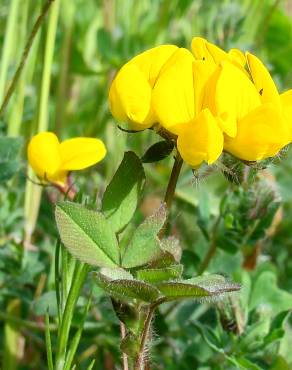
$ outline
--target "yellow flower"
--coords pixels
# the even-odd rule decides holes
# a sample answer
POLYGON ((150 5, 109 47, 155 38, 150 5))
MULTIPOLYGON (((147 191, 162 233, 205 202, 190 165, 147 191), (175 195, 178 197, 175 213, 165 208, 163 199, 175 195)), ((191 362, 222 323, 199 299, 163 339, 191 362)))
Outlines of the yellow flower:
POLYGON ((292 108, 292 96, 291 92, 280 95, 270 74, 262 62, 255 56, 250 53, 244 55, 241 51, 234 49, 227 53, 216 46, 201 38, 194 38, 192 42, 192 50, 197 59, 204 60, 214 64, 219 67, 208 83, 206 89, 213 90, 215 94, 204 94, 203 108, 209 108, 214 115, 220 119, 220 126, 225 133, 224 149, 241 159, 251 161, 264 159, 275 155, 292 140, 292 120, 291 116, 292 108))
POLYGON ((227 151, 241 159, 250 161, 261 160, 275 155, 286 145, 290 142, 290 135, 288 130, 288 126, 284 118, 278 98, 271 82, 261 78, 260 74, 255 74, 255 79, 259 84, 260 88, 254 83, 238 68, 228 61, 222 61, 220 67, 220 71, 217 77, 209 84, 208 88, 214 90, 214 95, 205 103, 210 109, 212 113, 222 118, 222 124, 234 129, 233 133, 225 136, 224 147, 227 151), (267 87, 265 96, 261 95, 263 86, 267 87))
POLYGON ((163 45, 140 54, 123 66, 112 83, 109 94, 110 109, 115 118, 128 122, 133 129, 140 130, 151 127, 155 124, 159 127, 161 126, 172 134, 178 135, 179 149, 184 160, 193 166, 198 166, 204 161, 211 163, 217 159, 223 150, 223 135, 218 126, 217 121, 211 114, 209 110, 205 110, 201 115, 202 105, 205 86, 210 76, 214 72, 215 68, 213 64, 195 60, 194 56, 186 49, 170 45, 163 45), (191 150, 186 149, 189 137, 195 137, 191 150))
POLYGON ((281 104, 282 110, 282 114, 285 121, 288 126, 290 138, 290 141, 292 141, 292 90, 288 90, 280 95, 281 104))
POLYGON ((197 60, 205 60, 212 63, 219 64, 223 61, 227 60, 239 68, 243 71, 246 63, 246 59, 244 54, 238 49, 233 48, 227 53, 217 46, 200 37, 194 37, 191 44, 193 54, 197 60))
POLYGON ((223 134, 218 125, 220 123, 211 113, 208 107, 203 107, 203 99, 205 95, 213 91, 206 89, 207 84, 212 75, 216 72, 217 66, 207 61, 196 61, 192 54, 187 49, 181 48, 176 51, 168 60, 163 67, 158 78, 153 90, 152 99, 153 109, 160 125, 172 133, 178 136, 178 149, 183 159, 193 167, 198 167, 204 160, 210 164, 217 160, 223 150, 223 134))
POLYGON ((208 109, 204 109, 192 122, 189 123, 189 127, 184 129, 178 136, 177 145, 178 150, 183 159, 194 168, 200 166, 203 161, 211 164, 216 161, 222 152, 223 146, 223 137, 222 132, 218 125, 217 121, 208 109))
POLYGON ((85 138, 79 137, 66 140, 60 143, 56 135, 51 132, 42 132, 32 137, 29 143, 27 151, 29 163, 34 171, 40 179, 46 182, 51 182, 63 186, 66 182, 68 172, 75 170, 82 170, 99 162, 106 156, 106 148, 101 140, 92 138, 85 138))
POLYGON ((123 66, 117 74, 111 85, 109 93, 109 102, 111 111, 113 115, 117 120, 127 122, 132 129, 141 130, 152 127, 157 121, 152 108, 152 91, 161 70, 165 63, 179 47, 172 45, 163 45, 151 49, 144 52, 135 57, 123 66))

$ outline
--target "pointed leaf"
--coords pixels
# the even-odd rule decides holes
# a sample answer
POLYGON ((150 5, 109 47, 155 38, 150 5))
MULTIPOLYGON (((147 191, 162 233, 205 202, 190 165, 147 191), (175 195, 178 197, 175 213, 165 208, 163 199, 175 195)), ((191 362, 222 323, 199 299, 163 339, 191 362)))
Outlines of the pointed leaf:
POLYGON ((178 263, 180 262, 182 253, 182 249, 181 247, 178 239, 172 236, 171 237, 165 238, 160 241, 160 246, 162 250, 167 252, 171 254, 174 258, 174 260, 178 263))
POLYGON ((104 214, 109 221, 114 231, 117 232, 121 231, 130 221, 136 209, 139 198, 143 189, 145 178, 144 170, 140 160, 134 152, 126 152, 122 161, 116 173, 105 191, 102 202, 102 210, 104 214))
POLYGON ((118 265, 119 261, 119 250, 117 240, 115 235, 106 219, 101 213, 87 209, 82 205, 70 202, 61 202, 57 204, 55 213, 57 226, 60 234, 61 239, 65 246, 73 256, 82 261, 95 266, 104 267, 114 267, 118 265))
POLYGON ((118 298, 122 300, 134 299, 138 299, 142 301, 148 302, 152 302, 156 300, 159 295, 159 291, 153 286, 144 282, 133 279, 111 279, 101 273, 96 272, 94 275, 97 285, 110 295, 118 298))
POLYGON ((174 148, 174 143, 171 141, 167 141, 163 140, 154 144, 149 148, 148 149, 142 157, 141 160, 144 163, 150 163, 157 162, 164 159, 165 158, 170 155, 174 148))
POLYGON ((171 300, 191 298, 195 298, 199 299, 216 297, 222 294, 229 292, 235 291, 240 289, 240 286, 237 284, 226 282, 224 278, 218 275, 194 278, 193 279, 183 280, 168 282, 163 282, 155 285, 165 297, 166 296, 167 300, 171 300))
POLYGON ((159 258, 164 253, 160 247, 159 242, 157 235, 160 230, 163 226, 165 222, 166 218, 166 209, 164 205, 162 205, 155 214, 149 217, 141 224, 138 227, 134 233, 133 236, 122 257, 122 266, 127 268, 131 268, 144 265, 150 262, 159 258))

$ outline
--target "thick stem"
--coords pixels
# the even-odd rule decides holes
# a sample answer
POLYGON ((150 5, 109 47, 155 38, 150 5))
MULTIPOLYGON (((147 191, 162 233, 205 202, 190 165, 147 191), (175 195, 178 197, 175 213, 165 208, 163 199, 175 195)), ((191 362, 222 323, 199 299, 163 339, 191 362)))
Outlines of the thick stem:
POLYGON ((140 347, 139 348, 139 352, 135 360, 134 365, 134 370, 145 370, 145 353, 147 348, 147 344, 149 340, 149 336, 151 327, 151 323, 156 309, 159 305, 165 302, 165 298, 161 298, 158 300, 150 305, 146 318, 144 322, 144 325, 141 337, 140 347))
POLYGON ((154 312, 157 306, 153 305, 154 306, 150 306, 148 313, 146 317, 142 334, 141 339, 140 345, 139 352, 135 360, 134 366, 134 370, 144 370, 145 368, 145 354, 148 340, 151 327, 151 323, 153 318, 154 312))
POLYGON ((164 199, 164 201, 168 209, 168 211, 171 207, 174 196, 177 183, 180 172, 182 167, 183 161, 179 153, 177 152, 175 157, 175 161, 172 170, 170 178, 168 184, 164 199))

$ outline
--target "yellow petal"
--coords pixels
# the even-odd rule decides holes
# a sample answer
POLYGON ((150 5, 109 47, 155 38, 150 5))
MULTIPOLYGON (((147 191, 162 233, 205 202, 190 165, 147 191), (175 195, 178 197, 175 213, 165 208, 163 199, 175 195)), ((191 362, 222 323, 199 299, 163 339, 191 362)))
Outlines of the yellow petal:
POLYGON ((154 111, 159 123, 165 128, 171 131, 171 127, 180 124, 188 122, 194 118, 194 94, 193 79, 192 64, 194 60, 193 56, 188 50, 181 48, 176 51, 165 64, 162 69, 158 79, 154 87, 152 95, 152 102, 154 111))
POLYGON ((163 45, 148 50, 136 56, 121 68, 114 80, 110 88, 109 97, 110 108, 113 115, 116 119, 129 123, 130 128, 137 130, 143 130, 152 126, 156 121, 156 117, 154 116, 151 104, 151 97, 152 89, 157 79, 161 69, 165 63, 178 48, 173 45, 163 45))
POLYGON ((228 54, 223 50, 217 46, 209 42, 205 39, 200 37, 195 37, 192 39, 192 43, 191 45, 192 51, 196 59, 203 60, 204 60, 218 64, 222 61, 228 59, 228 54))
POLYGON ((282 117, 272 104, 268 103, 260 106, 245 116, 238 124, 238 129, 237 136, 233 138, 226 137, 224 147, 228 152, 241 159, 251 161, 261 160, 276 155, 279 151, 282 148, 289 143, 290 139, 288 129, 282 117))
POLYGON ((184 160, 193 167, 197 167, 204 161, 210 164, 216 161, 223 151, 223 135, 218 125, 216 120, 212 115, 208 109, 205 109, 188 125, 183 132, 179 134, 177 141, 178 150, 184 160))
POLYGON ((226 134, 232 137, 236 136, 237 126, 237 122, 241 119, 248 113, 261 104, 259 95, 255 87, 248 77, 238 68, 228 61, 221 62, 221 69, 211 78, 207 87, 209 93, 205 95, 205 98, 203 106, 210 109, 214 116, 217 116, 221 118, 220 122, 221 128, 226 134))
POLYGON ((138 55, 131 60, 128 64, 133 64, 137 66, 141 71, 149 83, 152 89, 161 70, 161 69, 166 62, 173 54, 178 48, 177 46, 173 45, 162 45, 157 47, 150 49, 138 55))
POLYGON ((205 60, 210 62, 214 62, 212 55, 210 53, 207 48, 207 43, 208 43, 206 39, 199 37, 194 37, 192 40, 191 44, 191 48, 194 55, 196 59, 201 60, 205 60))
POLYGON ((144 129, 152 126, 153 122, 148 119, 151 112, 151 87, 144 75, 136 65, 132 64, 127 64, 121 68, 111 85, 109 93, 109 98, 110 108, 113 115, 117 120, 133 123, 132 127, 135 129, 144 129))
POLYGON ((250 53, 246 53, 246 56, 248 65, 252 79, 261 97, 261 100, 263 103, 270 102, 274 104, 276 109, 279 109, 281 112, 281 104, 279 94, 276 86, 269 72, 261 61, 257 57, 250 53))
POLYGON ((288 126, 290 133, 290 137, 292 141, 292 90, 288 90, 288 91, 280 95, 281 102, 282 106, 282 110, 283 116, 288 126))
POLYGON ((230 58, 241 66, 244 67, 246 64, 246 58, 244 54, 241 50, 234 48, 233 48, 229 50, 228 54, 230 58))
POLYGON ((218 67, 213 62, 209 62, 204 60, 197 60, 193 62, 193 68, 194 90, 195 113, 197 116, 201 111, 203 107, 203 103, 205 95, 209 93, 214 93, 205 88, 216 71, 218 67))
POLYGON ((61 169, 67 171, 84 169, 97 163, 103 159, 106 154, 106 150, 105 146, 101 140, 92 138, 88 138, 80 137, 66 140, 61 143, 60 146, 61 157, 62 159, 61 169))
POLYGON ((59 141, 57 137, 54 133, 50 132, 42 132, 32 137, 29 143, 27 151, 28 159, 31 166, 34 171, 41 179, 46 180, 50 180, 58 171, 61 164, 60 145, 59 141))

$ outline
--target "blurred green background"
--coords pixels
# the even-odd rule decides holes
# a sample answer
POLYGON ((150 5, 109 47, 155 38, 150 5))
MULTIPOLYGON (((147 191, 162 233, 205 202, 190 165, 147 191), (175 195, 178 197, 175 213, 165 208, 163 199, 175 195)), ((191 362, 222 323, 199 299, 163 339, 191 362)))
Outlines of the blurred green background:
MULTIPOLYGON (((107 101, 108 88, 115 73, 127 60, 144 50, 163 43, 172 43, 189 48, 193 36, 202 36, 228 50, 233 47, 251 51, 261 58, 269 68, 281 92, 292 87, 292 1, 285 0, 55 0, 36 38, 12 97, 0 119, 1 140, 7 136, 14 137, 13 143, 0 143, 0 358, 3 370, 26 369, 46 369, 46 363, 43 324, 43 316, 49 306, 51 317, 55 316, 53 258, 56 233, 50 200, 57 198, 53 189, 44 190, 30 181, 34 174, 27 170, 25 149, 28 139, 39 130, 54 131, 63 139, 75 136, 89 136, 103 138, 108 149, 108 157, 97 167, 75 175, 77 187, 91 196, 96 195, 97 202, 127 149, 134 150, 139 156, 158 139, 151 131, 135 134, 127 134, 119 130, 109 111, 107 101), (17 172, 13 178, 6 171, 17 172)), ((200 173, 197 179, 186 165, 179 181, 171 223, 174 231, 180 238, 185 251, 183 257, 187 274, 195 274, 208 246, 204 233, 218 216, 220 200, 227 196, 227 210, 221 232, 222 242, 207 271, 223 273, 243 283, 242 295, 233 302, 221 302, 216 311, 208 306, 190 302, 165 308, 155 319, 155 345, 152 352, 152 369, 201 369, 292 369, 292 329, 287 315, 292 306, 292 190, 291 157, 288 152, 273 162, 263 180, 273 192, 273 199, 283 199, 277 214, 277 229, 263 238, 263 232, 242 243, 248 224, 235 229, 231 217, 238 213, 240 218, 245 219, 244 203, 250 201, 251 205, 258 190, 256 186, 238 196, 239 205, 228 204, 230 189, 228 182, 216 166, 212 174, 206 178, 200 173), (238 323, 242 324, 241 336, 225 328, 222 311, 227 312, 240 305, 238 323), (261 243, 256 267, 243 268, 244 258, 257 247, 261 243)), ((20 60, 28 37, 45 1, 37 0, 0 0, 0 105, 3 100, 20 60)), ((111 312, 110 302, 94 286, 94 298, 79 350, 75 368, 85 369, 92 358, 96 359, 95 369, 120 369, 121 356, 118 349, 119 327, 116 319, 111 312)), ((162 198, 171 169, 172 157, 157 163, 146 165, 147 184, 144 200, 137 215, 137 223, 154 209, 162 198)), ((93 286, 89 278, 84 291, 85 297, 93 286)), ((81 310, 84 301, 81 297, 79 304, 81 310)), ((225 317, 227 323, 232 324, 230 317, 225 317)))

